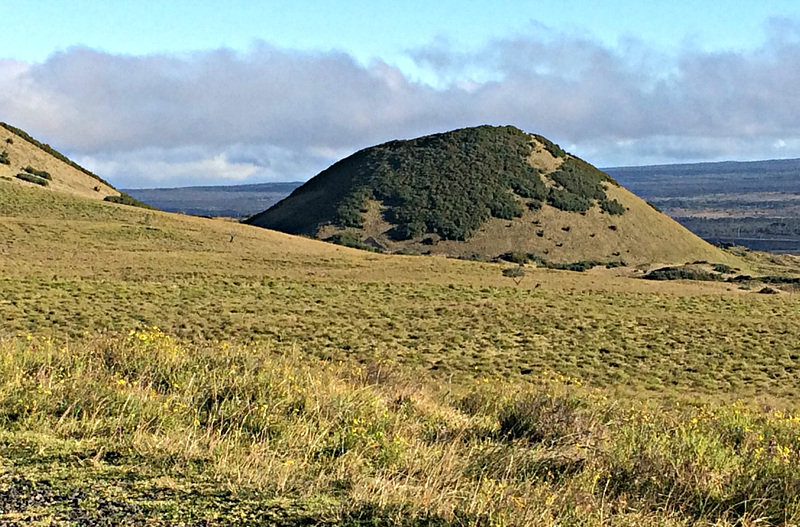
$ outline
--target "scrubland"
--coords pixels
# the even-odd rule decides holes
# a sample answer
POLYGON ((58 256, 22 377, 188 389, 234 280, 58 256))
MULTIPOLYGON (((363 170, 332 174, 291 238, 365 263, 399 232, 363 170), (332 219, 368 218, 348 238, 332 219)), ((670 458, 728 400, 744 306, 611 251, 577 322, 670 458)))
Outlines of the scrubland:
POLYGON ((797 415, 800 302, 795 294, 761 295, 725 283, 647 282, 602 269, 581 273, 529 268, 519 287, 502 275, 502 265, 434 258, 377 255, 227 222, 171 215, 35 191, 0 181, 0 514, 6 525, 542 525, 788 525, 800 522, 800 421, 797 415))

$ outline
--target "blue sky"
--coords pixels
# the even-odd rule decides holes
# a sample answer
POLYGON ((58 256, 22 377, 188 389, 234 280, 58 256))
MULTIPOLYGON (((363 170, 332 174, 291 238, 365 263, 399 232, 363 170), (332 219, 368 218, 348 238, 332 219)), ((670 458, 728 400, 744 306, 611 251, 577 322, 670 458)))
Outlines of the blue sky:
POLYGON ((495 1, 246 1, 0 1, 4 29, 0 33, 0 117, 65 151, 120 187, 305 180, 340 157, 377 142, 479 124, 511 124, 547 136, 595 164, 606 166, 707 160, 800 157, 800 97, 794 93, 800 76, 800 2, 792 1, 495 1))

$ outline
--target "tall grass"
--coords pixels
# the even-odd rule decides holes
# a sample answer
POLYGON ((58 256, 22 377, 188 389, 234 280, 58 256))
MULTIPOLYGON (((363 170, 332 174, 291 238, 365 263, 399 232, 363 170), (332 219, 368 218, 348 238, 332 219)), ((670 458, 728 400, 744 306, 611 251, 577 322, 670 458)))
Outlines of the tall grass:
POLYGON ((534 383, 514 384, 486 376, 455 384, 426 384, 394 365, 321 361, 296 352, 273 353, 269 348, 218 343, 200 347, 186 345, 154 328, 114 337, 93 337, 66 346, 33 336, 0 341, 0 420, 4 445, 36 437, 41 450, 50 442, 93 447, 96 459, 136 465, 138 473, 181 479, 202 478, 234 491, 255 490, 265 499, 317 500, 320 514, 345 520, 388 510, 401 517, 459 525, 685 525, 790 524, 800 519, 800 418, 777 409, 754 409, 741 404, 710 406, 694 403, 665 407, 610 398, 601 391, 586 388, 576 379, 547 374, 534 383))

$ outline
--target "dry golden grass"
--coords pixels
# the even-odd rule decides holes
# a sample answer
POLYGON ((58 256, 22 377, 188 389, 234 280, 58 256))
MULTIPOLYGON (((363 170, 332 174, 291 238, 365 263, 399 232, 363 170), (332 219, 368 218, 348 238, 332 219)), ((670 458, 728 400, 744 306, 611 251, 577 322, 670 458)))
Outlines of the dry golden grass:
POLYGON ((5 178, 4 182, 9 182, 26 187, 35 187, 35 184, 23 181, 14 177, 25 167, 30 166, 38 170, 43 170, 51 174, 52 179, 46 189, 56 192, 71 194, 85 198, 101 200, 110 195, 119 195, 118 191, 57 159, 48 153, 11 132, 4 127, 0 127, 0 152, 7 151, 10 165, 0 164, 0 177, 5 178))

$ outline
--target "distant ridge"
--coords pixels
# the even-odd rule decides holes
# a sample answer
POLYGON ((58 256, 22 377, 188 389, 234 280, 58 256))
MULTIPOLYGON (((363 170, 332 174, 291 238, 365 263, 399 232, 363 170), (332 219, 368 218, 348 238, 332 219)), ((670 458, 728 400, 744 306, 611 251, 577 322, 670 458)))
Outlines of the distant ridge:
POLYGON ((613 178, 541 136, 524 132, 514 127, 479 126, 402 141, 393 141, 360 151, 332 165, 271 208, 249 219, 247 223, 294 234, 302 234, 349 245, 370 247, 389 252, 421 253, 487 259, 511 252, 523 253, 556 263, 589 260, 630 263, 705 260, 726 261, 728 254, 706 243, 623 188, 613 178))
POLYGON ((258 213, 280 201, 302 184, 302 182, 282 182, 278 183, 264 183, 223 186, 199 186, 172 188, 133 189, 123 190, 134 197, 167 212, 179 212, 192 215, 243 218, 258 213))

